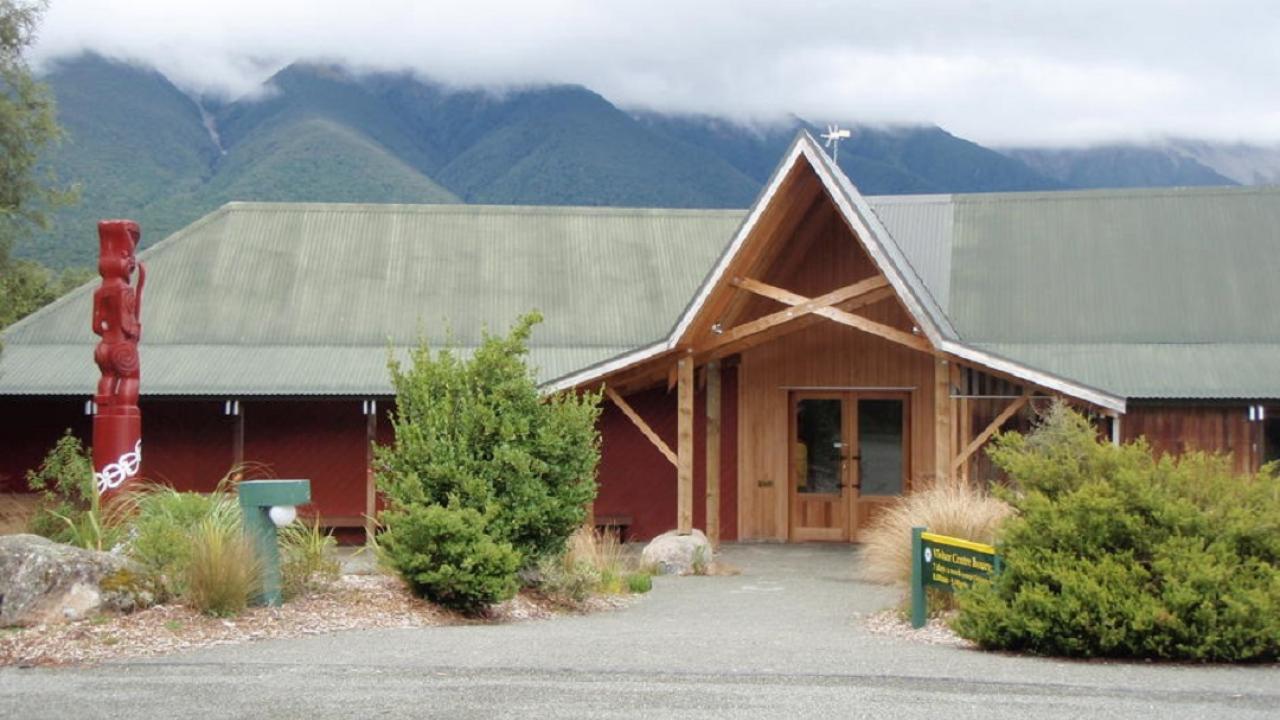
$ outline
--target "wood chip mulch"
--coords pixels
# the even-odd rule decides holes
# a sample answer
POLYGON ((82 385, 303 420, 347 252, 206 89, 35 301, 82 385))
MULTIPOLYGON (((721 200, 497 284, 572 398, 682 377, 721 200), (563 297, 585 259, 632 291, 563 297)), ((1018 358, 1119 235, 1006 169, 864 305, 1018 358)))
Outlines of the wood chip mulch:
POLYGON ((630 602, 626 597, 598 597, 570 606, 530 592, 522 592, 513 599, 492 608, 481 617, 467 617, 415 598, 398 579, 383 575, 345 575, 318 592, 291 601, 279 608, 255 607, 232 619, 213 618, 181 605, 161 605, 126 615, 104 615, 66 624, 17 629, 0 629, 0 666, 79 665, 117 659, 158 656, 207 647, 274 639, 295 638, 343 631, 385 628, 408 628, 471 623, 497 623, 550 618, 560 615, 617 608, 630 602))

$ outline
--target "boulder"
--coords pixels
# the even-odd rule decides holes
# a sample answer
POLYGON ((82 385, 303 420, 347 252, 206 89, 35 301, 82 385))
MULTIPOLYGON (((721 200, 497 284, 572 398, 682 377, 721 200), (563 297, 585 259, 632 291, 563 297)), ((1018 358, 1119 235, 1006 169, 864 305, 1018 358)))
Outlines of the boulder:
POLYGON ((110 553, 84 549, 54 542, 36 535, 21 534, 0 536, 0 627, 27 626, 76 620, 104 610, 128 611, 145 602, 147 593, 139 588, 139 573, 127 559, 110 553))
POLYGON ((684 575, 705 572, 712 562, 713 554, 711 545, 704 533, 696 529, 688 534, 681 534, 675 530, 669 531, 653 539, 642 551, 642 561, 645 565, 655 568, 658 574, 666 575, 671 574, 684 575))

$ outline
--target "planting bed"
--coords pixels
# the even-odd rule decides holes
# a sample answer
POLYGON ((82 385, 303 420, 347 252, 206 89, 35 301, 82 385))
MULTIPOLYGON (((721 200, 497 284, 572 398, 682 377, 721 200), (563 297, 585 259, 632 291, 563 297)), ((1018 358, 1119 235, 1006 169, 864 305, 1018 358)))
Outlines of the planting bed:
POLYGON ((595 597, 571 606, 528 591, 494 607, 481 617, 466 617, 415 598, 398 579, 383 575, 345 575, 318 592, 291 601, 279 608, 252 608, 237 617, 225 619, 209 617, 181 605, 162 605, 127 615, 105 615, 69 624, 0 630, 0 665, 64 665, 87 664, 110 660, 164 655, 203 647, 364 629, 424 627, 451 624, 501 622, 551 618, 561 614, 609 609, 628 604, 628 596, 595 597))

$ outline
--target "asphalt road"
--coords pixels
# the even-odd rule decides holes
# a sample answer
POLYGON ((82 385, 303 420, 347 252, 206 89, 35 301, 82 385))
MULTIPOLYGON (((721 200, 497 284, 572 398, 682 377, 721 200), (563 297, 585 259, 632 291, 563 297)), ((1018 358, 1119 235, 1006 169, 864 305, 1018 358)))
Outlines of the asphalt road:
POLYGON ((1092 718, 1280 718, 1280 668, 1069 662, 1001 655, 919 643, 865 632, 858 617, 893 602, 891 591, 854 580, 855 555, 848 547, 741 546, 728 549, 728 560, 745 570, 739 577, 660 578, 653 592, 624 611, 505 625, 374 631, 214 648, 164 659, 110 664, 88 669, 0 669, 0 716, 18 718, 270 717, 274 718, 487 717, 711 717, 1092 718))

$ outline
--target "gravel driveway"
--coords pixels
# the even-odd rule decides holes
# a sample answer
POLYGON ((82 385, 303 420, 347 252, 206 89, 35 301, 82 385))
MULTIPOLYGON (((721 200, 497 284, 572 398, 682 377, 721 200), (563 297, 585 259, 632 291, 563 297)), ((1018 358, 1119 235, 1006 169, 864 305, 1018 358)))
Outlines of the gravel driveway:
POLYGON ((740 576, 658 578, 654 591, 626 610, 516 624, 371 631, 213 648, 165 659, 116 663, 88 669, 0 669, 0 716, 18 718, 262 717, 307 718, 390 717, 697 717, 1112 718, 1280 718, 1280 668, 1068 662, 1000 655, 922 643, 866 631, 862 616, 887 607, 896 599, 891 590, 855 580, 856 551, 846 546, 741 546, 728 547, 723 558, 744 570, 740 576))

